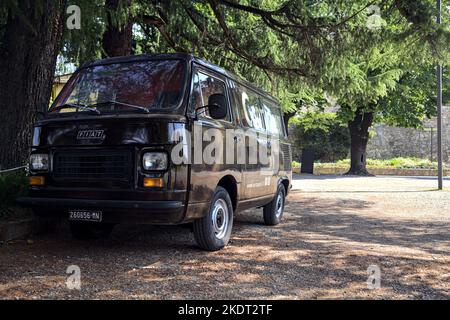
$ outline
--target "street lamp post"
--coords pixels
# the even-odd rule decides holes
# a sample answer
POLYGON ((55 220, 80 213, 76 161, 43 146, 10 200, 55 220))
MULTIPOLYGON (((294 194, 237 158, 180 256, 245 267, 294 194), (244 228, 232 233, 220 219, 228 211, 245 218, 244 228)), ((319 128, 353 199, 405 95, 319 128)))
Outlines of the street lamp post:
MULTIPOLYGON (((443 164, 442 145, 442 70, 442 66, 440 63, 437 67, 437 151, 438 173, 438 189, 441 190, 443 189, 443 167, 442 162, 443 164)), ((437 23, 441 25, 441 0, 437 0, 437 11, 438 9, 437 18, 437 23)))

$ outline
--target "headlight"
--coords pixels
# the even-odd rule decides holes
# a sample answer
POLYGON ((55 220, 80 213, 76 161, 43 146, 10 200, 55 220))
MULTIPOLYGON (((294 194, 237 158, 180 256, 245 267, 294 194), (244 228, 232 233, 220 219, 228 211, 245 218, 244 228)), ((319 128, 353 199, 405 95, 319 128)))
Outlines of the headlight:
POLYGON ((148 152, 143 155, 142 161, 142 165, 144 170, 166 170, 168 166, 168 158, 167 153, 163 152, 148 152))
POLYGON ((32 154, 30 157, 30 169, 33 171, 47 171, 49 168, 49 158, 48 154, 32 154))

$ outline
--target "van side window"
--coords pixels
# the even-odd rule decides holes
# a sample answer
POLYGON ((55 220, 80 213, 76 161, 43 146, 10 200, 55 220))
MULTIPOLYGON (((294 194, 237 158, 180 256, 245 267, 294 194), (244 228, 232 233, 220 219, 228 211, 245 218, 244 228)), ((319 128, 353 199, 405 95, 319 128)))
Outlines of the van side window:
POLYGON ((200 84, 199 77, 198 73, 195 73, 193 77, 193 88, 190 100, 192 111, 194 111, 198 108, 204 105, 203 103, 203 99, 200 84))
POLYGON ((266 126, 266 130, 272 135, 277 136, 284 136, 283 124, 282 119, 281 112, 280 108, 279 108, 272 103, 265 100, 263 100, 262 103, 263 112, 266 126))
MULTIPOLYGON (((193 84, 193 92, 191 98, 191 103, 194 109, 210 104, 209 99, 212 95, 217 94, 222 94, 226 96, 226 90, 225 83, 221 80, 209 75, 199 72, 194 75, 193 84)), ((199 116, 205 118, 211 118, 207 109, 206 108, 199 111, 199 116)), ((230 117, 229 112, 224 120, 230 121, 230 117)))
POLYGON ((228 85, 229 91, 231 95, 230 96, 232 102, 231 104, 232 106, 231 111, 233 115, 233 118, 236 119, 237 123, 241 122, 242 107, 241 105, 239 88, 237 83, 231 79, 228 79, 228 85))
POLYGON ((254 128, 258 130, 264 130, 264 121, 262 116, 262 112, 258 95, 249 90, 244 89, 246 88, 241 87, 241 93, 242 103, 244 114, 243 121, 245 126, 254 128))

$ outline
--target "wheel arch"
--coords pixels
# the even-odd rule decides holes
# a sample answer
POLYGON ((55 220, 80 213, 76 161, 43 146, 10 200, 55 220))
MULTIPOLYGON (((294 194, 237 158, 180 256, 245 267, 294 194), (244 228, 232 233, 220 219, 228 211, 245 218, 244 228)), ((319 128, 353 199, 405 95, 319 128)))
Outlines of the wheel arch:
POLYGON ((286 195, 288 195, 290 187, 290 182, 288 177, 281 177, 278 182, 278 184, 282 184, 284 186, 286 195))
POLYGON ((217 185, 223 187, 228 193, 230 197, 232 204, 233 208, 233 212, 235 212, 237 207, 238 201, 238 185, 236 179, 231 175, 226 175, 220 179, 217 185))

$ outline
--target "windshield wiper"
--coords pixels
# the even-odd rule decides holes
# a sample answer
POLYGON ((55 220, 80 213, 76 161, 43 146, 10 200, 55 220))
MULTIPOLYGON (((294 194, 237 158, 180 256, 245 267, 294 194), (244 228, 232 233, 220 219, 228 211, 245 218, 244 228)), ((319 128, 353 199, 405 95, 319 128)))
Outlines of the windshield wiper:
POLYGON ((130 104, 127 103, 114 100, 109 100, 111 101, 105 101, 93 104, 88 106, 89 107, 97 107, 103 105, 115 104, 129 107, 141 110, 145 112, 146 113, 150 113, 150 111, 148 108, 136 105, 130 104))
POLYGON ((97 114, 101 114, 102 113, 98 110, 89 106, 82 105, 78 104, 67 103, 60 106, 55 107, 50 109, 49 112, 53 111, 54 110, 59 110, 63 109, 74 108, 78 110, 83 110, 87 111, 94 112, 97 114))

